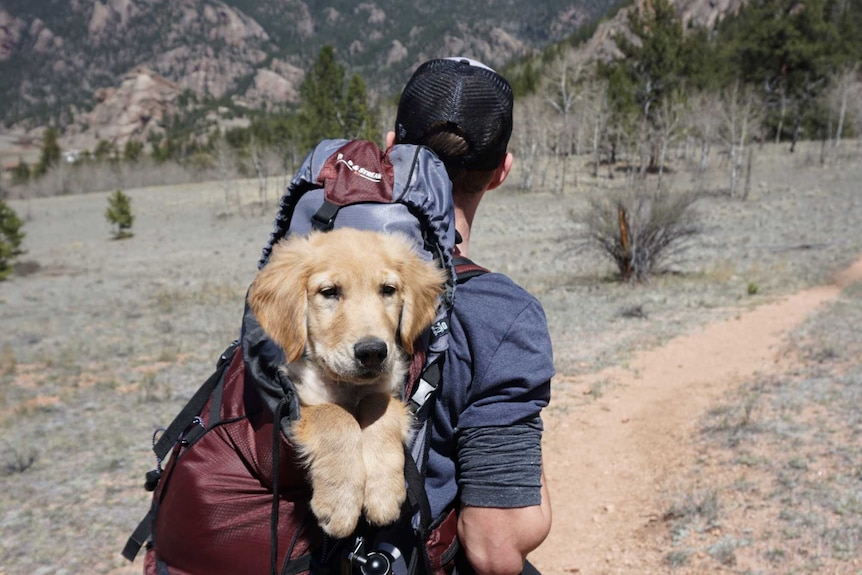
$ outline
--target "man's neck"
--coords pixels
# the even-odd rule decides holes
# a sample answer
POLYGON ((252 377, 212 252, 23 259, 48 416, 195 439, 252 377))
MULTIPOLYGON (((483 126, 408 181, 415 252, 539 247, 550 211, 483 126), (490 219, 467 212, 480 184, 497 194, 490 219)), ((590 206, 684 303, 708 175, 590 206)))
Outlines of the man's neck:
POLYGON ((456 220, 456 229, 461 239, 460 243, 457 244, 456 248, 460 254, 465 257, 469 257, 469 252, 470 230, 469 226, 463 225, 458 225, 458 222, 456 220))
POLYGON ((458 248, 461 254, 465 257, 469 257, 469 251, 471 230, 472 224, 479 202, 456 202, 455 209, 455 226, 457 231, 461 238, 461 243, 458 244, 458 248))
MULTIPOLYGON (((458 193, 453 191, 453 197, 455 217, 455 226, 463 241, 459 245, 459 250, 463 256, 468 257, 472 224, 480 203, 487 192, 501 183, 505 178, 506 170, 498 180, 493 181, 483 190, 472 193, 458 193)), ((512 162, 506 162, 508 166, 512 162)), ((507 158, 511 158, 510 154, 507 158)))

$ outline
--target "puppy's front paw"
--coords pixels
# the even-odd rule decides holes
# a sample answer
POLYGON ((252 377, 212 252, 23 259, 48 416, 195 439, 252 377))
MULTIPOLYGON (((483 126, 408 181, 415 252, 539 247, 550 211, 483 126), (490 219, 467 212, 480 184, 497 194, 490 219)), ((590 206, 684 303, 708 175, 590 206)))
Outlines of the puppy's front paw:
POLYGON ((326 486, 313 484, 313 493, 311 501, 311 508, 321 528, 330 536, 336 538, 346 538, 354 532, 362 510, 363 486, 355 481, 345 481, 338 485, 330 481, 326 486))
POLYGON ((379 526, 389 525, 394 522, 400 517, 402 505, 406 497, 406 488, 403 473, 396 469, 388 473, 369 473, 366 481, 364 509, 366 517, 371 524, 379 526))
POLYGON ((358 423, 351 414, 336 404, 304 405, 301 418, 292 426, 292 438, 307 466, 310 483, 312 488, 311 509, 323 530, 332 537, 341 538, 349 536, 355 529, 362 510, 366 477, 363 461, 356 461, 356 455, 362 451, 361 432, 358 423))
POLYGON ((364 512, 369 522, 376 525, 389 525, 399 518, 402 505, 406 497, 406 488, 404 480, 405 451, 403 442, 409 432, 410 424, 409 416, 403 403, 393 397, 382 394, 367 397, 360 406, 360 423, 362 427, 362 454, 367 476, 365 487, 364 512))

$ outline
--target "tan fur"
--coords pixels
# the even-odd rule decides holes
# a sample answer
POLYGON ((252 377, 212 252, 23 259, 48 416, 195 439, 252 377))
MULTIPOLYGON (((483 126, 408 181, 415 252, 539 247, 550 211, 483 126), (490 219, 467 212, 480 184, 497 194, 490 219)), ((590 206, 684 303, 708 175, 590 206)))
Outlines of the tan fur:
POLYGON ((293 237, 276 245, 265 268, 258 275, 249 291, 249 303, 264 331, 286 352, 286 370, 296 388, 302 406, 299 420, 292 425, 291 438, 306 464, 313 491, 311 507, 324 531, 338 539, 352 533, 363 510, 371 524, 386 525, 397 519, 406 494, 403 473, 404 457, 402 444, 410 437, 410 416, 398 396, 406 373, 408 354, 412 354, 414 341, 434 319, 445 276, 438 268, 415 254, 403 238, 347 228, 303 237, 293 237), (381 362, 361 358, 360 347, 373 342, 374 357, 386 356, 381 362))

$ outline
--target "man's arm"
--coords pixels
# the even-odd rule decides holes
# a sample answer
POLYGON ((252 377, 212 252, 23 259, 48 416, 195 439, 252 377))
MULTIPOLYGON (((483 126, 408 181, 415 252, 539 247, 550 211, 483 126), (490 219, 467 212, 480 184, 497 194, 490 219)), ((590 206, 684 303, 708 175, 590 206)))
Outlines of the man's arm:
POLYGON ((471 311, 464 319, 473 334, 482 334, 471 339, 469 376, 455 376, 456 380, 469 381, 465 403, 458 416, 455 437, 456 441, 458 496, 461 503, 458 527, 458 535, 469 562, 479 575, 517 575, 522 572, 525 557, 547 537, 551 523, 550 502, 543 470, 541 410, 550 400, 550 382, 554 372, 550 338, 544 313, 537 300, 519 288, 494 274, 487 274, 467 283, 467 296, 460 301, 471 311), (480 297, 469 298, 472 281, 480 297))
POLYGON ((551 507, 545 477, 542 473, 541 504, 536 506, 509 508, 477 507, 465 505, 461 508, 458 521, 458 536, 466 552, 466 557, 478 575, 516 575, 521 573, 526 555, 537 548, 548 535, 551 525, 551 507))

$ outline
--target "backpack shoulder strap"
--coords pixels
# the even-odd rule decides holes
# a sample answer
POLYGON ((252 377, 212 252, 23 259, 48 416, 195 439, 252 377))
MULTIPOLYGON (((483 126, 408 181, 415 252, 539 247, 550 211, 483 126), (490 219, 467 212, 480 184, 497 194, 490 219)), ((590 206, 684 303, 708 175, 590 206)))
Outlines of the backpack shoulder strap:
MULTIPOLYGON (((214 393, 220 393, 221 389, 219 385, 224 380, 224 375, 239 345, 239 341, 235 341, 220 355, 215 371, 200 387, 194 395, 162 434, 158 441, 154 443, 153 450, 157 459, 157 468, 146 473, 145 490, 154 491, 162 475, 161 465, 170 450, 184 434, 200 414, 205 404, 214 393)), ((133 561, 152 533, 152 525, 156 510, 154 501, 149 510, 129 538, 122 552, 123 556, 129 561, 133 561)), ((217 401, 220 405, 220 396, 217 401)), ((216 422, 211 420, 210 425, 216 422)))
POLYGON ((477 264, 468 258, 457 254, 453 261, 455 269, 457 285, 464 283, 470 279, 489 272, 491 271, 477 264))
MULTIPOLYGON (((408 407, 420 425, 420 431, 416 434, 427 433, 430 428, 427 424, 431 402, 429 401, 436 393, 442 380, 442 367, 444 356, 441 355, 424 367, 416 381, 412 382, 407 391, 408 407)), ((431 523, 430 508, 422 485, 424 480, 423 472, 424 464, 419 468, 416 464, 416 452, 413 457, 407 457, 405 470, 409 488, 407 492, 418 493, 417 503, 422 513, 422 524, 426 527, 431 523)), ((472 278, 490 272, 487 269, 462 256, 457 256, 453 259, 457 284, 462 284, 472 278)), ((418 459, 424 462, 424 457, 418 459)))
POLYGON ((196 416, 200 414, 202 409, 221 380, 225 371, 230 364, 234 354, 239 344, 238 340, 233 342, 220 356, 215 372, 205 381, 160 437, 153 447, 157 460, 162 461, 173 446, 196 416))
MULTIPOLYGON (((408 406, 418 421, 423 422, 427 417, 427 410, 428 400, 436 391, 442 379, 442 366, 443 356, 439 356, 435 360, 424 367, 416 380, 410 383, 407 390, 408 406)), ((462 284, 473 278, 490 272, 489 270, 477 264, 465 257, 458 255, 453 260, 456 279, 456 284, 462 284)))

